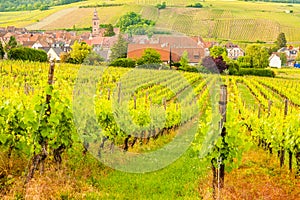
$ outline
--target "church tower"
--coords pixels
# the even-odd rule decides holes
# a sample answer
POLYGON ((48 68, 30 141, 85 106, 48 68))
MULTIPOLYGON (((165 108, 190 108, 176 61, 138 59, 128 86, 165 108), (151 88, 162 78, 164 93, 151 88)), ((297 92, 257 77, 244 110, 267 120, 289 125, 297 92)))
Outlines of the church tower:
POLYGON ((92 35, 94 36, 98 36, 100 34, 99 21, 100 21, 98 15, 97 10, 96 12, 96 8, 95 7, 94 15, 92 21, 93 25, 92 23, 92 35))

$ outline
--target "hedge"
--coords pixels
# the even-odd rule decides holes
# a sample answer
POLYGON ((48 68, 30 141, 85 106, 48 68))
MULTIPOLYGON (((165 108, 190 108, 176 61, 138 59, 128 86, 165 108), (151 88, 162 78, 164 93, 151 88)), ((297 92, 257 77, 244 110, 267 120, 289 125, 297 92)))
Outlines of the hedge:
POLYGON ((265 69, 249 68, 240 68, 236 75, 244 76, 245 75, 261 76, 268 77, 275 77, 275 72, 270 69, 265 69))
POLYGON ((134 68, 136 66, 136 62, 133 60, 129 58, 121 58, 117 59, 113 61, 108 65, 110 66, 121 67, 130 68, 134 68))
POLYGON ((12 60, 26 60, 33 61, 46 62, 48 59, 48 57, 45 51, 41 50, 38 50, 26 47, 18 47, 20 48, 15 48, 11 49, 8 53, 8 58, 12 60))

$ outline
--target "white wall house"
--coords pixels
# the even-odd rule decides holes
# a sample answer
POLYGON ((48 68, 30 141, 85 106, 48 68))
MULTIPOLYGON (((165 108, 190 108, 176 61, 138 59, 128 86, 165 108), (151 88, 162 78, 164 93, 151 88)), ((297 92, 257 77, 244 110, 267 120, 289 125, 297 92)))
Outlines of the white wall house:
POLYGON ((32 46, 31 48, 38 49, 43 47, 43 45, 39 42, 35 42, 32 46))
POLYGON ((63 52, 61 48, 52 48, 54 47, 50 48, 47 54, 50 60, 60 61, 60 53, 63 52))
POLYGON ((237 46, 233 46, 235 47, 226 48, 227 50, 227 56, 230 58, 235 60, 236 59, 241 56, 244 56, 245 54, 243 50, 237 46))
POLYGON ((269 58, 269 65, 270 67, 281 68, 281 60, 279 56, 275 54, 272 54, 269 58))

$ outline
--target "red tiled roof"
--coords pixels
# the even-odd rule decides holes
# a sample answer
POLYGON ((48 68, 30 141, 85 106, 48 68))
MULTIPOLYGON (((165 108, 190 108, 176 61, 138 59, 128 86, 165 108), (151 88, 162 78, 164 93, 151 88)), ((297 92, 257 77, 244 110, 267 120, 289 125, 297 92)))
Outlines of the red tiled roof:
MULTIPOLYGON (((129 44, 128 46, 128 50, 127 57, 130 58, 137 58, 141 57, 145 49, 150 48, 154 49, 160 53, 163 61, 169 61, 170 47, 169 45, 159 44, 129 44)), ((180 48, 172 47, 171 49, 172 55, 172 59, 174 62, 178 62, 184 51, 187 51, 189 59, 189 62, 194 63, 198 63, 204 56, 205 55, 204 48, 195 47, 185 48, 180 48)))
MULTIPOLYGON (((138 49, 128 52, 127 56, 128 58, 137 59, 141 57, 146 49, 150 49, 148 48, 141 48, 143 49, 138 49)), ((166 49, 156 48, 150 48, 156 50, 161 56, 161 60, 165 62, 169 61, 170 59, 170 51, 166 49)), ((180 60, 180 56, 177 53, 173 52, 172 53, 172 61, 177 62, 180 60)))

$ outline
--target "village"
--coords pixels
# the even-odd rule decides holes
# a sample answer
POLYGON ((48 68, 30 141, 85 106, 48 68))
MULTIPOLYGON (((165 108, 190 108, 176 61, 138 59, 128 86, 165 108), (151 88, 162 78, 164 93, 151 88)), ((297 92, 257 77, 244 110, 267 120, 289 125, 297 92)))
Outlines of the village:
MULTIPOLYGON (((110 62, 111 50, 114 44, 116 44, 121 33, 120 28, 113 28, 114 36, 105 36, 106 28, 100 28, 100 20, 97 12, 95 8, 91 22, 92 31, 77 35, 75 31, 56 30, 54 31, 30 31, 25 28, 19 28, 12 26, 5 27, 0 27, 0 40, 3 45, 7 44, 11 37, 15 37, 18 44, 25 47, 44 50, 50 59, 60 62, 62 52, 70 52, 75 41, 82 42, 92 46, 93 51, 102 57, 105 62, 110 62)), ((179 35, 154 35, 150 38, 146 35, 134 35, 122 34, 122 36, 128 43, 127 54, 127 58, 137 59, 141 57, 144 51, 149 48, 156 50, 161 56, 161 60, 165 63, 170 63, 170 56, 173 62, 179 62, 184 52, 187 51, 188 57, 189 65, 194 66, 200 63, 203 58, 210 55, 209 49, 214 46, 219 46, 219 42, 213 42, 205 41, 199 36, 195 37, 191 37, 179 35)), ((290 46, 280 48, 277 52, 273 52, 269 58, 269 66, 279 68, 283 66, 298 66, 295 61, 299 51, 299 47, 290 46), (285 53, 286 57, 286 61, 282 61, 280 57, 280 53, 285 53)), ((226 48, 227 52, 227 57, 236 61, 239 57, 245 56, 245 50, 239 47, 238 45, 229 42, 221 47, 226 48)))

